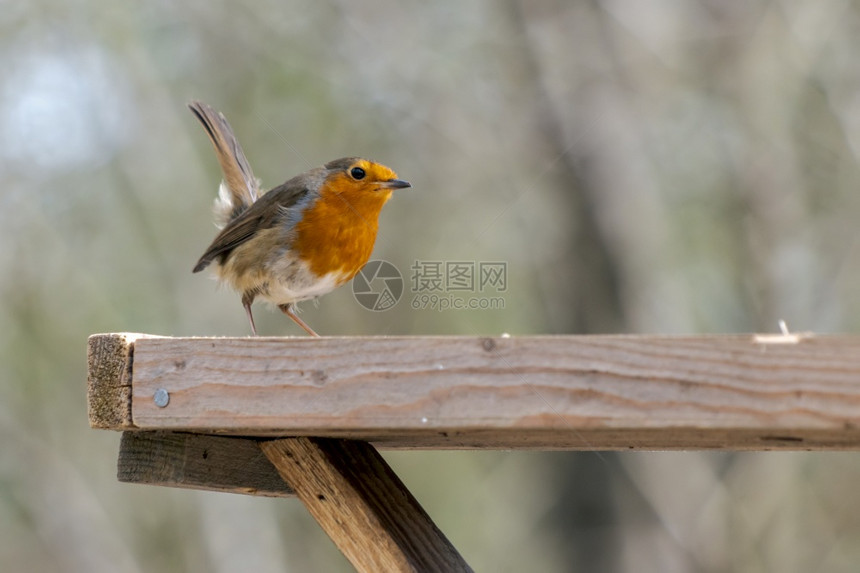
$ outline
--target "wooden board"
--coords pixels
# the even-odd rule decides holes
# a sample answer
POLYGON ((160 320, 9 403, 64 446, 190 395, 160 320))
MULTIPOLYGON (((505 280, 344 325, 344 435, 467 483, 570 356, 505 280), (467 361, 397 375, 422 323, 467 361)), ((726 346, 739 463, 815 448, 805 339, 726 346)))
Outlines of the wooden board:
POLYGON ((118 480, 122 482, 216 491, 273 497, 294 497, 294 492, 281 478, 279 474, 260 449, 258 440, 254 439, 153 431, 128 432, 123 432, 118 462, 118 480))
POLYGON ((358 441, 300 437, 268 441, 261 444, 262 450, 277 468, 284 480, 292 485, 303 504, 359 572, 423 572, 428 571, 467 572, 472 570, 375 449, 367 443, 358 441))
MULTIPOLYGON (((90 360, 91 403, 102 403, 100 387, 113 394, 127 371, 131 384, 131 408, 90 420, 99 427, 176 430, 260 436, 322 436, 370 440, 384 447, 427 448, 649 449, 855 449, 860 447, 860 336, 778 336, 730 335, 726 336, 550 336, 495 338, 468 337, 274 338, 138 338, 130 342, 134 349, 127 369, 105 369, 90 360), (160 408, 153 399, 159 389, 167 393, 170 403, 160 408)), ((96 335, 89 344, 101 346, 122 335, 96 335)))

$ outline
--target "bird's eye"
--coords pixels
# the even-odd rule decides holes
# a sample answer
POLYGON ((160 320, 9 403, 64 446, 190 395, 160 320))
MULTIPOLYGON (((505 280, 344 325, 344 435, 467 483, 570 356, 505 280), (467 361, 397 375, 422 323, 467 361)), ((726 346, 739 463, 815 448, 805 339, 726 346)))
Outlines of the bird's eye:
POLYGON ((353 167, 350 171, 351 176, 355 179, 360 180, 364 178, 366 174, 364 169, 363 169, 359 167, 353 167))

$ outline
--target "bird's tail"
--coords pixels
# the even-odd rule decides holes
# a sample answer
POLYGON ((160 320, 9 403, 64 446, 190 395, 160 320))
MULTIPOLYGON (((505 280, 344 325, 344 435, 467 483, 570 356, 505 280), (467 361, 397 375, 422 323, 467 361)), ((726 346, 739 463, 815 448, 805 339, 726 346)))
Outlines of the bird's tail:
POLYGON ((231 127, 224 116, 208 105, 199 101, 192 101, 187 105, 203 125, 214 147, 223 175, 223 180, 219 189, 219 195, 216 199, 213 208, 216 224, 221 228, 237 217, 252 205, 260 195, 259 182, 255 177, 241 147, 238 142, 231 127))

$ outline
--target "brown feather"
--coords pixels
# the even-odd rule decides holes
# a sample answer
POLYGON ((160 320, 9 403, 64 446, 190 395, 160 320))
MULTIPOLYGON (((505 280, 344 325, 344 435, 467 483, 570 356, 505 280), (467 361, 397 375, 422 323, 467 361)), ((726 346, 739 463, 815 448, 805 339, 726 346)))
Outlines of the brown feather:
POLYGON ((248 208, 256 201, 259 194, 259 185, 240 145, 237 140, 231 127, 224 116, 208 105, 199 101, 192 101, 187 105, 204 127, 214 148, 223 173, 223 177, 232 198, 231 204, 233 210, 228 216, 233 219, 248 208))

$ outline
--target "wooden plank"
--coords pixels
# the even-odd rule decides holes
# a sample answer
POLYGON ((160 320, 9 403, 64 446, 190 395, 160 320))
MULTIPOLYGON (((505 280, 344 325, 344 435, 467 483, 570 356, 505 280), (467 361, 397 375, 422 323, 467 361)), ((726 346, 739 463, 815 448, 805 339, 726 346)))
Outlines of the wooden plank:
POLYGON ((320 525, 359 572, 379 572, 472 571, 468 565, 374 448, 365 442, 316 438, 288 438, 261 443, 261 448, 278 470, 285 481, 292 484, 299 498, 320 525))
POLYGON ((779 336, 729 335, 725 336, 549 336, 498 338, 464 337, 308 338, 143 338, 135 341, 131 419, 137 428, 264 436, 310 435, 368 440, 385 447, 420 448, 648 449, 857 449, 860 445, 860 336, 779 336), (169 404, 160 408, 153 400, 157 390, 168 392, 169 404))
POLYGON ((217 491, 273 497, 289 497, 295 494, 281 478, 278 472, 261 451, 258 440, 241 438, 166 432, 123 432, 118 463, 118 480, 123 482, 217 491))

